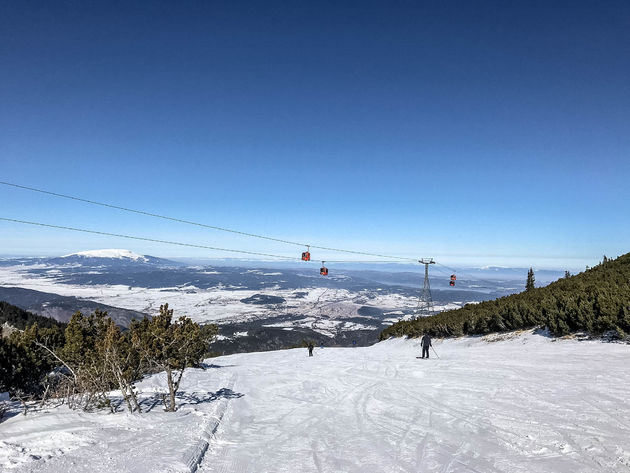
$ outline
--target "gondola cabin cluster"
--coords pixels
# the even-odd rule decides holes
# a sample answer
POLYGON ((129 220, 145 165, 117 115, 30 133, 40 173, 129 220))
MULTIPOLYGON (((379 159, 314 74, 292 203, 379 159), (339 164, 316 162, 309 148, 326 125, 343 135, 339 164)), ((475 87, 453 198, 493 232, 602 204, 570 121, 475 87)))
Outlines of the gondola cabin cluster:
MULTIPOLYGON (((307 250, 301 253, 301 260, 306 262, 311 261, 310 246, 307 246, 307 250)), ((328 274, 328 269, 325 265, 325 261, 322 261, 322 266, 320 269, 320 275, 325 276, 329 275, 328 274)))
POLYGON ((450 277, 450 285, 451 287, 455 286, 456 276, 457 275, 453 274, 450 277))

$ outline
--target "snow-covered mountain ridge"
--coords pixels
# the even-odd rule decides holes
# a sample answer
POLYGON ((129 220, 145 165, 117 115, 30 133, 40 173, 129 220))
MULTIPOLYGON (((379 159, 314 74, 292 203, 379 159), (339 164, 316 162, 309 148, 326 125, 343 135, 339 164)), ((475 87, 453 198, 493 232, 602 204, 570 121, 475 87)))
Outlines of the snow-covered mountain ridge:
POLYGON ((35 262, 48 265, 61 265, 63 266, 74 265, 86 267, 102 267, 104 266, 112 268, 124 266, 133 267, 177 267, 185 266, 184 264, 166 259, 148 255, 142 255, 126 249, 97 249, 77 252, 58 257, 38 258, 34 261, 31 260, 31 264, 35 262))
POLYGON ((101 249, 99 250, 91 250, 73 253, 66 255, 60 257, 63 258, 76 257, 95 258, 129 259, 135 261, 142 261, 146 262, 149 260, 144 256, 125 249, 101 249))

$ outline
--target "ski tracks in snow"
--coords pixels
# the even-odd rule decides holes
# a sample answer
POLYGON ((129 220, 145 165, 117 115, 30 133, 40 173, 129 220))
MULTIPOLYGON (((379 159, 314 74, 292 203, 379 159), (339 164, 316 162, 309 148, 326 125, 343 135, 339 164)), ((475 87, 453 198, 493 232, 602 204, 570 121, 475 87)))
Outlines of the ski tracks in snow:
MULTIPOLYGON (((184 455, 184 461, 189 469, 190 473, 195 473, 198 469, 210 445, 210 443, 215 437, 215 435, 221 423, 226 417, 226 412, 228 408, 229 399, 225 397, 220 399, 212 413, 206 414, 201 431, 201 436, 194 446, 189 449, 184 455)), ((232 393, 238 375, 234 373, 227 384, 226 388, 223 388, 224 392, 232 393)))
MULTIPOLYGON (((440 359, 417 360, 413 341, 391 340, 368 348, 317 349, 313 358, 303 349, 233 355, 212 360, 220 370, 214 375, 194 369, 184 377, 188 394, 214 402, 193 403, 173 414, 154 412, 138 417, 69 413, 69 426, 87 427, 81 438, 89 443, 50 461, 36 463, 44 469, 17 469, 50 473, 81 472, 183 472, 182 453, 200 439, 201 452, 208 445, 197 471, 201 473, 583 473, 630 473, 630 397, 627 390, 630 374, 626 369, 630 347, 590 342, 556 341, 526 333, 518 338, 488 344, 479 338, 449 340, 439 345, 440 359), (226 411, 215 430, 212 422, 222 408, 226 411), (98 422, 97 433, 89 422, 98 422)), ((2 424, 6 430, 15 418, 2 424)), ((28 419, 19 425, 28 430, 28 419)))
MULTIPOLYGON (((524 356, 521 340, 488 344, 475 339, 441 345, 441 359, 416 360, 413 342, 400 340, 362 349, 318 349, 310 360, 303 350, 239 356, 243 397, 230 406, 236 410, 232 422, 224 423, 215 449, 207 454, 202 471, 225 473, 295 472, 316 473, 363 473, 367 471, 401 473, 482 473, 630 472, 628 448, 621 442, 630 435, 626 420, 630 414, 623 390, 605 386, 593 386, 579 356, 565 345, 544 340, 546 350, 537 356, 538 344, 527 348, 533 350, 524 356)), ((628 378, 620 368, 615 374, 620 381, 628 378)), ((600 345, 592 345, 596 349, 606 349, 600 345)))

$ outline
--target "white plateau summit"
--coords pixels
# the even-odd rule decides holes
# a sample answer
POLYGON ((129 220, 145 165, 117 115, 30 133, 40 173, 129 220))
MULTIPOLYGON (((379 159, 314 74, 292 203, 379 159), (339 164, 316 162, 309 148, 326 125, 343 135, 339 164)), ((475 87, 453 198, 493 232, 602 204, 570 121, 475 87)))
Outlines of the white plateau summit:
POLYGON ((124 259, 128 259, 136 261, 148 261, 146 257, 144 256, 125 249, 102 249, 98 250, 93 250, 78 252, 63 256, 64 258, 77 256, 81 257, 92 258, 101 258, 124 259))

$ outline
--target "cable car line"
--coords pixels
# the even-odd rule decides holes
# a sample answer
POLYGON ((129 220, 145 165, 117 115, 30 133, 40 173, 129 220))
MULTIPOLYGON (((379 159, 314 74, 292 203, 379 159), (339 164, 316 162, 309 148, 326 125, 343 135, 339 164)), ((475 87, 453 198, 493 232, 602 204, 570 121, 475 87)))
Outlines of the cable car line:
MULTIPOLYGON (((330 247, 321 246, 303 243, 211 225, 159 214, 142 210, 135 209, 45 190, 4 181, 0 181, 2 185, 52 196, 146 216, 235 234, 270 241, 302 247, 306 247, 306 251, 302 252, 300 258, 274 254, 188 243, 122 234, 58 225, 0 217, 0 220, 4 221, 92 234, 150 242, 234 253, 266 257, 288 261, 296 261, 311 262, 311 247, 317 249, 328 251, 383 258, 388 260, 350 261, 326 260, 330 263, 394 263, 394 260, 424 264, 425 260, 414 258, 387 255, 330 247)), ((457 279, 456 270, 440 263, 436 264, 454 272, 450 275, 449 286, 454 287, 457 279)), ((326 261, 322 261, 319 275, 328 276, 329 270, 325 265, 326 261)), ((425 273, 425 286, 428 286, 428 273, 425 273)), ((435 263, 432 258, 430 263, 435 263)))
POLYGON ((215 247, 211 246, 180 242, 143 237, 92 230, 78 228, 74 227, 50 224, 0 217, 0 220, 5 221, 30 225, 53 228, 100 235, 144 241, 189 247, 245 254, 269 257, 293 261, 298 259, 293 257, 256 252, 244 250, 239 250, 215 247))
MULTIPOLYGON (((301 261, 297 257, 242 250, 216 247, 212 246, 166 240, 115 233, 79 228, 61 225, 50 224, 9 218, 4 217, 0 217, 0 220, 10 222, 73 231, 122 238, 181 246, 237 253, 275 258, 290 261, 301 261)), ((385 262, 394 263, 392 261, 357 260, 345 262, 362 263, 385 262)), ((342 261, 333 261, 337 263, 342 261)))
MULTIPOLYGON (((92 200, 83 198, 22 185, 12 183, 0 180, 0 184, 7 186, 67 199, 133 213, 147 216, 210 229, 256 238, 292 245, 304 247, 308 247, 322 250, 369 256, 415 262, 417 259, 405 257, 385 255, 359 251, 329 247, 319 246, 272 237, 211 225, 145 211, 92 200)), ((307 250, 307 253, 311 250, 307 250)))
MULTIPOLYGON (((310 248, 336 252, 384 258, 388 260, 371 260, 367 261, 353 260, 326 260, 330 263, 396 263, 392 260, 412 262, 418 262, 417 258, 412 258, 379 254, 331 247, 312 245, 221 227, 163 215, 145 211, 92 200, 70 195, 45 190, 4 181, 0 181, 0 184, 7 186, 80 202, 171 221, 260 239, 298 246, 306 247, 306 251, 302 252, 300 260, 306 262, 311 262, 310 248)), ((12 219, 0 218, 0 220, 10 221, 19 223, 109 236, 160 243, 244 254, 258 256, 262 256, 291 261, 298 259, 287 256, 244 250, 239 250, 156 239, 98 231, 12 219)), ((319 274, 328 276, 328 271, 323 262, 319 274)), ((454 287, 456 278, 456 269, 450 278, 450 285, 454 287)), ((451 269, 444 265, 439 265, 451 269)))
POLYGON ((138 214, 177 222, 197 226, 253 237, 275 241, 288 244, 306 246, 305 244, 249 233, 201 223, 158 214, 141 210, 124 207, 69 195, 44 190, 2 181, 0 181, 0 184, 40 193, 68 199, 90 204, 138 214))

